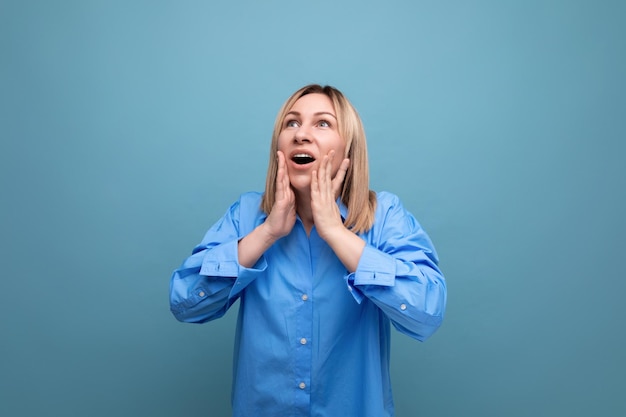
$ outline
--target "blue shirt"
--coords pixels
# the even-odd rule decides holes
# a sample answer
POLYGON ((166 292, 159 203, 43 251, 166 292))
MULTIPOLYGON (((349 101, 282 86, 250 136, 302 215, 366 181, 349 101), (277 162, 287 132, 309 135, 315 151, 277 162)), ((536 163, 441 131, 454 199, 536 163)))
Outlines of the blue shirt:
MULTIPOLYGON (((446 284, 437 264, 438 259, 430 239, 413 216, 404 209, 396 195, 378 192, 374 226, 367 232, 359 235, 366 243, 356 271, 349 273, 328 245, 319 237, 314 226, 308 237, 299 217, 290 233, 273 244, 251 269, 238 264, 237 242, 265 220, 266 216, 260 209, 261 193, 245 193, 207 233, 202 241, 171 278, 170 299, 171 311, 179 321, 200 323, 221 317, 236 300, 240 300, 235 342, 232 404, 234 416, 279 416, 374 417, 393 416, 394 410, 389 372, 390 324, 403 333, 421 341, 430 337, 441 324, 446 304, 446 284)), ((340 202, 340 212, 345 220, 347 209, 340 202)))

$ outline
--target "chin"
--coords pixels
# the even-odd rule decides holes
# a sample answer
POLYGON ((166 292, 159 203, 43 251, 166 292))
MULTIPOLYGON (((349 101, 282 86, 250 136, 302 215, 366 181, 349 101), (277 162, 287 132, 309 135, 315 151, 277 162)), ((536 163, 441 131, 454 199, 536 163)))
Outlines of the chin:
POLYGON ((293 178, 290 180, 291 188, 295 190, 293 191, 302 192, 310 192, 311 182, 310 178, 293 178))

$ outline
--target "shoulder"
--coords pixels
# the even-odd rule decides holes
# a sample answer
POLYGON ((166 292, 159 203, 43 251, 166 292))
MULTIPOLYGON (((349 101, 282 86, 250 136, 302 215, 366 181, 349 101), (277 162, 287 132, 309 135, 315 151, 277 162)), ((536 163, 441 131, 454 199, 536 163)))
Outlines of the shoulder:
POLYGON ((252 216, 256 217, 262 214, 261 204, 263 193, 259 192, 249 191, 251 192, 245 192, 241 194, 235 203, 233 203, 233 207, 242 215, 247 216, 252 216))
POLYGON ((396 194, 386 191, 380 191, 376 193, 376 210, 385 212, 392 208, 402 207, 402 203, 400 199, 396 194))
POLYGON ((252 191, 248 191, 250 192, 245 192, 240 195, 238 201, 240 203, 244 203, 248 204, 252 203, 256 203, 260 204, 261 200, 262 200, 263 194, 262 192, 252 191))
POLYGON ((420 227, 413 214, 406 209, 401 200, 396 194, 386 191, 376 192, 377 202, 375 216, 374 227, 383 228, 387 228, 394 225, 410 230, 420 227))
POLYGON ((235 216, 238 221, 240 230, 244 234, 248 233, 265 220, 266 216, 261 207, 261 204, 263 193, 259 192, 245 192, 240 195, 237 202, 232 205, 236 212, 235 216))

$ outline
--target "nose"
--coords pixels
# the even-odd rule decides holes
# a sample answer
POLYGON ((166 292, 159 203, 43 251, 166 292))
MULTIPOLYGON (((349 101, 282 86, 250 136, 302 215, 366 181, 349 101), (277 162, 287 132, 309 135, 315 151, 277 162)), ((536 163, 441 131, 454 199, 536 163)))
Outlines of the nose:
POLYGON ((294 142, 298 143, 311 142, 311 136, 309 131, 306 127, 302 126, 295 131, 294 138, 294 142))

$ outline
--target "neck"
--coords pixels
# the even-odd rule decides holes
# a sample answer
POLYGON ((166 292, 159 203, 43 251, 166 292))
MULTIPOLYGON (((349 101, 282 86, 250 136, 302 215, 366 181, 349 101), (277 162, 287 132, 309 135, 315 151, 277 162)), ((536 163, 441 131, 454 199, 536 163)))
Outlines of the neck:
POLYGON ((314 224, 312 211, 311 206, 311 198, 310 193, 296 193, 296 211, 299 216, 308 235, 309 235, 311 231, 314 224))

